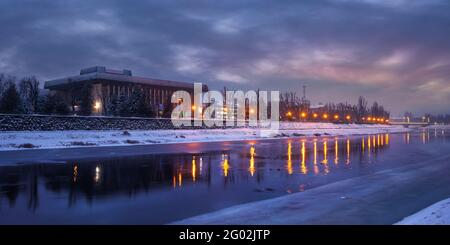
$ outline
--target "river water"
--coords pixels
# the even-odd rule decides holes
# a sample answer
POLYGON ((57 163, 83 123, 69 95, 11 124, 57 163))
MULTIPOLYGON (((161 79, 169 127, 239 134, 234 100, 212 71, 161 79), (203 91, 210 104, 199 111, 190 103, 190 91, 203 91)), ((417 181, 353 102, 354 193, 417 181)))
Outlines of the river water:
MULTIPOLYGON (((259 141, 221 142, 221 149, 208 150, 208 143, 191 144, 194 153, 166 154, 157 154, 135 157, 126 157, 89 160, 70 160, 59 163, 31 163, 0 166, 0 224, 162 224, 240 204, 306 191, 312 188, 350 178, 368 175, 381 170, 394 168, 436 157, 442 152, 450 152, 450 131, 438 129, 429 129, 397 134, 385 134, 342 137, 318 137, 259 141)), ((169 145, 149 147, 172 147, 169 145)))

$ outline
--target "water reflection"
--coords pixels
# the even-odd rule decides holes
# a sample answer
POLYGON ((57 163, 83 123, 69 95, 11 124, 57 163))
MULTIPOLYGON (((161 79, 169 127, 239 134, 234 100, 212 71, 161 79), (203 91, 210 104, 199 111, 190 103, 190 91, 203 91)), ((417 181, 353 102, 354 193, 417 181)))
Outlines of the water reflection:
POLYGON ((301 164, 300 171, 302 174, 306 174, 308 173, 308 169, 306 165, 306 152, 305 141, 302 141, 301 144, 301 164))
MULTIPOLYGON (((346 137, 324 138, 317 137, 264 143, 243 143, 230 150, 224 150, 220 152, 206 152, 194 154, 155 155, 136 158, 121 158, 96 161, 70 161, 65 164, 29 164, 0 167, 0 211, 4 205, 11 208, 19 206, 18 201, 23 199, 27 209, 32 211, 40 208, 42 195, 48 198, 51 193, 58 193, 63 197, 57 201, 65 201, 68 207, 74 207, 80 199, 90 204, 99 199, 114 198, 118 196, 132 197, 141 194, 170 191, 174 193, 196 187, 207 187, 216 190, 218 198, 224 186, 232 186, 252 193, 256 189, 258 193, 271 193, 260 186, 265 185, 277 186, 281 193, 288 191, 302 191, 309 188, 309 184, 322 175, 330 176, 356 168, 361 165, 375 163, 379 154, 388 149, 395 138, 395 144, 426 144, 436 140, 445 141, 446 132, 434 129, 396 135, 385 134, 369 135, 358 137, 346 137)), ((208 192, 204 195, 214 195, 208 192)))
POLYGON ((347 153, 346 164, 349 164, 350 162, 350 139, 347 139, 346 147, 347 153))
POLYGON ((78 171, 78 167, 76 164, 73 168, 73 181, 74 183, 77 182, 78 171))
POLYGON ((313 161, 314 167, 314 173, 316 176, 319 172, 319 169, 317 163, 317 141, 315 138, 313 142, 314 154, 314 163, 313 161))
POLYGON ((250 148, 250 154, 249 154, 250 156, 249 171, 251 175, 252 176, 253 176, 256 170, 255 167, 255 149, 253 145, 250 148))
POLYGON ((196 163, 195 156, 192 156, 192 167, 191 171, 192 175, 192 181, 195 182, 196 180, 196 163))
POLYGON ((228 155, 224 154, 222 156, 222 164, 223 174, 226 178, 228 176, 228 172, 230 167, 228 161, 229 161, 228 159, 228 155))
POLYGON ((327 139, 324 139, 323 144, 323 159, 321 163, 327 165, 328 163, 328 154, 327 154, 328 152, 327 139))
POLYGON ((292 157, 292 142, 290 141, 288 142, 287 155, 287 168, 286 166, 289 175, 293 174, 292 157))
POLYGON ((336 138, 334 142, 335 154, 334 164, 337 165, 339 160, 339 156, 338 151, 339 147, 338 149, 338 139, 336 138))
POLYGON ((95 168, 95 177, 94 179, 96 183, 99 183, 100 179, 100 168, 101 167, 97 166, 95 168))

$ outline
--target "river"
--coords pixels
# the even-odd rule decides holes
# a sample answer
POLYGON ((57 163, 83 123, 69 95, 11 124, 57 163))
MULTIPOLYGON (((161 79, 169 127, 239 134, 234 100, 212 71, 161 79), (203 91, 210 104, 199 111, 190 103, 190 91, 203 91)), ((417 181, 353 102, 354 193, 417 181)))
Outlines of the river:
MULTIPOLYGON (((308 191, 316 187, 332 184, 342 180, 365 176, 388 169, 395 169, 410 164, 432 160, 450 151, 450 131, 438 129, 428 129, 396 134, 384 134, 342 137, 333 136, 253 141, 183 144, 183 150, 176 151, 178 146, 172 145, 146 146, 139 156, 114 156, 91 158, 77 157, 72 148, 71 157, 64 161, 64 149, 58 150, 59 161, 49 159, 36 162, 21 162, 0 165, 0 224, 163 224, 229 207, 240 204, 308 191)), ((400 215, 408 215, 411 211, 450 195, 450 177, 446 186, 439 182, 439 186, 433 185, 432 176, 429 184, 435 194, 426 196, 395 217, 386 217, 375 224, 389 222, 400 215)), ((402 199, 389 205, 403 205, 409 199, 402 199)))

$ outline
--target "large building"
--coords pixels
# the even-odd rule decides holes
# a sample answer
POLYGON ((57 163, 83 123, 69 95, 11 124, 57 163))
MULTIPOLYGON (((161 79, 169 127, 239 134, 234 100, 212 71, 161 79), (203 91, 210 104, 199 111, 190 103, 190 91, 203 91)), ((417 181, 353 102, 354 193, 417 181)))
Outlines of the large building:
MULTIPOLYGON (((107 69, 101 65, 80 70, 80 75, 66 77, 45 82, 44 88, 49 90, 53 93, 60 95, 75 114, 80 107, 81 98, 83 97, 82 93, 82 89, 85 85, 89 85, 92 101, 92 113, 95 115, 105 115, 107 110, 108 103, 114 98, 125 95, 130 96, 134 89, 141 89, 145 96, 145 100, 155 112, 163 110, 170 98, 173 92, 180 90, 188 91, 193 99, 194 83, 181 82, 133 76, 131 70, 115 70, 107 69)), ((203 91, 207 91, 207 86, 203 84, 203 91)))

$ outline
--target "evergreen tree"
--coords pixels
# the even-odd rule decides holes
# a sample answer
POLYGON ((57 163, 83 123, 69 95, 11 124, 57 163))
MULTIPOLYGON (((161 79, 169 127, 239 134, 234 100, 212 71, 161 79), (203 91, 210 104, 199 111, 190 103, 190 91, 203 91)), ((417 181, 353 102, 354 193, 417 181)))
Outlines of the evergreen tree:
POLYGON ((50 115, 51 114, 66 115, 70 112, 69 107, 65 102, 62 97, 55 94, 48 94, 48 95, 44 97, 40 97, 38 102, 39 106, 38 105, 39 110, 41 113, 50 115))
POLYGON ((20 113, 21 111, 21 101, 19 93, 17 91, 15 83, 10 83, 3 93, 0 102, 0 112, 3 113, 20 113))
POLYGON ((55 104, 53 98, 54 97, 50 94, 48 94, 48 95, 44 97, 43 102, 42 112, 45 114, 52 114, 54 112, 55 104))
POLYGON ((65 102, 61 96, 55 95, 51 97, 53 98, 52 99, 54 104, 54 108, 53 113, 60 115, 65 115, 69 114, 70 111, 68 106, 65 102))
POLYGON ((93 102, 91 91, 92 85, 87 83, 81 88, 80 95, 81 93, 80 111, 80 115, 84 115, 87 116, 91 115, 92 112, 93 102))
POLYGON ((136 116, 141 117, 151 116, 151 110, 149 106, 146 102, 145 100, 145 96, 142 90, 140 89, 135 89, 129 98, 127 103, 129 108, 129 112, 132 116, 136 116))
POLYGON ((153 110, 151 109, 150 105, 146 102, 144 92, 140 89, 136 89, 132 91, 131 96, 127 97, 124 93, 119 97, 118 102, 116 107, 117 109, 117 114, 120 116, 127 117, 131 116, 140 117, 147 117, 154 116, 153 110))
POLYGON ((118 103, 116 107, 116 115, 123 117, 131 116, 130 115, 128 102, 128 98, 126 94, 122 93, 121 93, 118 99, 118 103))
MULTIPOLYGON (((162 113, 162 117, 165 118, 170 118, 171 116, 172 111, 174 107, 174 106, 171 101, 171 97, 167 97, 167 98, 164 104, 164 108, 162 113)), ((152 114, 151 116, 153 116, 152 114)))
POLYGON ((106 115, 113 116, 119 116, 118 110, 119 106, 119 98, 115 95, 114 94, 107 105, 107 110, 108 114, 106 115))
POLYGON ((47 95, 43 96, 45 95, 39 95, 38 100, 37 98, 36 112, 42 114, 49 114, 46 112, 46 108, 45 108, 47 100, 47 95))

